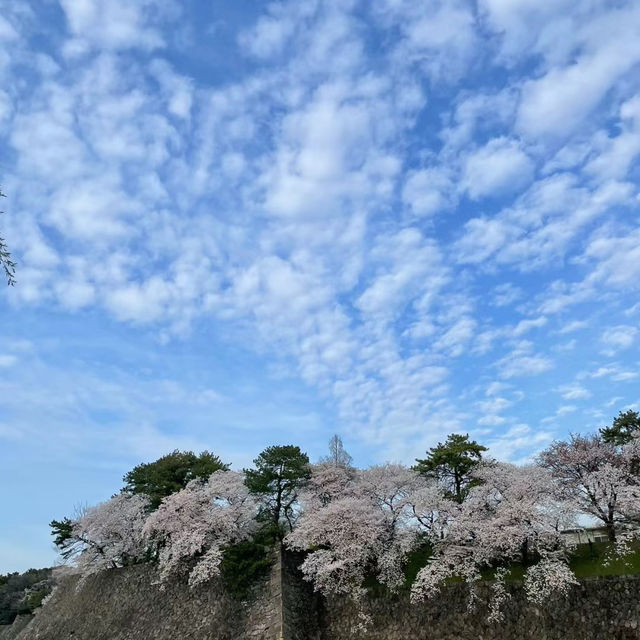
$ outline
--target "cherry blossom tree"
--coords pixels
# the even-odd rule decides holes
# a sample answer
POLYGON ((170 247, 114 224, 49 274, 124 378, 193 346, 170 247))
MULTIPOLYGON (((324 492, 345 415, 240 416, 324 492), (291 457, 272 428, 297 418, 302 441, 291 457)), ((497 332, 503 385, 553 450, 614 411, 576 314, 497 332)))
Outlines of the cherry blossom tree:
POLYGON ((323 463, 311 466, 311 474, 300 494, 300 501, 305 511, 309 511, 324 507, 330 503, 340 498, 355 495, 355 470, 350 467, 338 465, 331 463, 323 463))
POLYGON ((623 555, 632 551, 631 542, 640 537, 640 434, 634 434, 630 441, 623 445, 620 450, 622 461, 622 470, 618 469, 620 475, 617 492, 617 500, 616 505, 619 513, 618 528, 616 535, 616 552, 623 555))
POLYGON ((290 548, 309 552, 301 567, 304 576, 314 583, 315 588, 326 593, 346 593, 359 600, 363 593, 363 581, 367 575, 376 575, 379 581, 394 591, 404 580, 402 568, 407 555, 419 542, 419 532, 413 521, 412 505, 408 497, 427 482, 415 472, 401 465, 385 464, 358 472, 352 481, 345 475, 339 476, 325 468, 318 470, 315 481, 312 473, 310 486, 318 485, 322 489, 313 491, 314 498, 305 501, 306 508, 292 533, 287 536, 286 543, 290 548), (329 494, 330 499, 322 499, 329 494))
POLYGON ((149 500, 146 496, 121 493, 107 501, 93 507, 87 508, 82 516, 72 524, 72 539, 75 543, 77 553, 76 568, 84 577, 106 569, 115 568, 138 562, 144 558, 148 545, 142 533, 150 504, 149 500))
POLYGON ((425 541, 436 542, 444 538, 448 530, 448 524, 454 518, 460 509, 459 505, 450 499, 441 485, 432 479, 415 488, 407 497, 407 501, 410 506, 412 516, 415 523, 425 541))
POLYGON ((388 463, 381 465, 377 465, 361 471, 357 474, 357 493, 377 506, 384 516, 394 533, 400 531, 401 525, 406 523, 411 516, 409 496, 419 488, 425 486, 426 482, 417 472, 399 464, 388 463))
POLYGON ((572 435, 569 441, 557 441, 539 455, 539 464, 550 471, 557 485, 560 497, 583 513, 599 520, 606 526, 610 540, 615 542, 617 525, 625 519, 619 508, 618 500, 621 489, 629 483, 629 463, 623 454, 612 444, 604 442, 600 436, 588 436, 572 435))
POLYGON ((255 531, 258 506, 256 499, 248 493, 242 474, 231 471, 217 471, 210 476, 208 480, 198 479, 189 482, 184 489, 165 498, 157 510, 149 516, 144 528, 144 535, 158 546, 161 581, 166 581, 171 575, 182 570, 189 571, 189 585, 194 586, 217 575, 225 546, 249 539, 255 531))
MULTIPOLYGON (((433 554, 429 562, 419 573, 412 587, 412 601, 422 601, 437 593, 445 579, 454 575, 462 578, 472 586, 480 579, 482 570, 497 567, 506 567, 515 561, 540 558, 546 562, 537 568, 529 581, 531 593, 537 593, 535 585, 545 585, 550 589, 564 589, 572 580, 572 573, 558 569, 558 563, 565 565, 570 551, 568 539, 560 533, 571 521, 571 515, 558 508, 552 489, 552 476, 544 470, 535 466, 520 467, 502 463, 481 464, 473 473, 479 484, 471 489, 465 501, 447 513, 446 524, 438 528, 440 535, 431 537, 433 554), (550 571, 546 580, 545 567, 550 571)), ((499 605, 507 595, 502 586, 506 571, 498 569, 495 576, 494 600, 490 605, 490 617, 495 620, 500 618, 499 605)))
POLYGON ((579 583, 566 562, 554 557, 543 557, 541 561, 527 569, 524 580, 524 589, 529 600, 541 606, 560 595, 565 597, 571 587, 579 583))
POLYGON ((346 497, 332 502, 325 507, 304 513, 299 520, 297 526, 285 539, 286 546, 294 550, 309 551, 301 567, 304 577, 313 582, 315 589, 327 594, 346 594, 358 599, 363 595, 363 582, 370 568, 375 565, 377 558, 384 553, 388 532, 383 514, 372 505, 369 501, 354 497, 346 497))

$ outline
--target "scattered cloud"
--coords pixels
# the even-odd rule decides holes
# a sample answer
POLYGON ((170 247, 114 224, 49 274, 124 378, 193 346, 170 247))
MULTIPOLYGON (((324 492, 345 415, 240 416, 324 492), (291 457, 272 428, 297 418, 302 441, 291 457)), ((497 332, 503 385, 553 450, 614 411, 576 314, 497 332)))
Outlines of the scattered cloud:
POLYGON ((609 328, 604 331, 601 337, 601 341, 607 348, 605 352, 608 355, 612 355, 618 351, 630 348, 635 341, 638 331, 636 327, 628 325, 619 325, 609 328))
POLYGON ((520 147, 516 141, 501 137, 489 141, 485 146, 470 154, 464 164, 462 187, 473 200, 488 196, 496 197, 508 192, 518 191, 531 181, 534 169, 533 163, 529 157, 520 147))
MULTIPOLYGON (((11 341, 0 341, 0 368, 13 375, 42 347, 31 334, 75 336, 80 322, 91 336, 107 330, 114 335, 154 340, 149 349, 182 349, 183 372, 189 371, 189 352, 209 355, 198 372, 228 377, 235 358, 223 356, 225 349, 241 349, 247 362, 237 380, 258 380, 266 396, 292 379, 314 397, 314 409, 291 413, 309 435, 342 424, 368 461, 391 456, 407 460, 456 429, 478 430, 498 456, 521 461, 612 399, 628 404, 638 375, 636 313, 640 267, 637 162, 640 152, 639 9, 628 4, 486 0, 418 3, 401 0, 375 2, 296 0, 185 9, 173 0, 61 0, 57 3, 8 3, 0 19, 0 125, 3 201, 2 231, 19 263, 18 286, 0 293, 17 330, 11 341)), ((204 446, 211 434, 199 420, 226 407, 231 430, 246 428, 231 416, 246 400, 239 389, 222 390, 215 384, 157 375, 147 385, 134 376, 110 384, 103 360, 86 356, 89 340, 60 355, 48 390, 42 370, 21 384, 40 393, 39 412, 57 414, 63 440, 96 452, 108 438, 109 428, 86 411, 90 400, 105 410, 114 406, 125 425, 118 433, 136 455, 173 446, 204 446), (168 428, 155 404, 187 407, 199 424, 168 428), (77 372, 64 385, 56 380, 64 365, 77 372)), ((3 388, 3 434, 30 433, 33 415, 19 417, 11 396, 32 402, 23 387, 3 388)), ((134 368, 142 356, 118 355, 116 369, 134 368)), ((272 433, 299 433, 280 426, 272 433)))
POLYGON ((590 398, 591 394, 586 388, 581 385, 577 383, 562 386, 558 389, 563 398, 567 400, 574 400, 590 398))

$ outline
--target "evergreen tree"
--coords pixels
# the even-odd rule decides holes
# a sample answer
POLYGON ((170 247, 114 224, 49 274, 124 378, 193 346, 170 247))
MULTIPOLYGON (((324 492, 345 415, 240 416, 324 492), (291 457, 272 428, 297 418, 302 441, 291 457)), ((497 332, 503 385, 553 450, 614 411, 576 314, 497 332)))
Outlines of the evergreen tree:
POLYGON ((625 412, 620 411, 618 416, 614 419, 611 426, 599 429, 603 442, 617 446, 621 446, 629 443, 636 434, 640 435, 640 414, 632 409, 625 412))
POLYGON ((141 493, 150 497, 152 510, 160 505, 162 499, 182 489, 192 480, 196 478, 206 479, 213 473, 219 470, 228 470, 229 466, 221 461, 219 457, 207 451, 201 453, 197 455, 190 451, 183 452, 176 450, 171 453, 160 458, 154 462, 139 464, 126 474, 123 479, 126 484, 123 490, 135 494, 141 493))
POLYGON ((472 479, 471 474, 481 461, 483 453, 487 448, 470 439, 468 435, 450 434, 444 444, 440 443, 435 447, 431 448, 424 459, 416 459, 417 464, 413 468, 418 472, 428 477, 432 477, 443 484, 450 497, 459 503, 463 502, 470 488, 477 482, 472 479))
POLYGON ((245 483, 250 493, 260 497, 262 504, 260 516, 276 533, 281 540, 285 527, 292 531, 295 515, 295 507, 299 490, 309 478, 311 474, 308 456, 295 445, 267 447, 254 461, 255 469, 245 470, 245 483))

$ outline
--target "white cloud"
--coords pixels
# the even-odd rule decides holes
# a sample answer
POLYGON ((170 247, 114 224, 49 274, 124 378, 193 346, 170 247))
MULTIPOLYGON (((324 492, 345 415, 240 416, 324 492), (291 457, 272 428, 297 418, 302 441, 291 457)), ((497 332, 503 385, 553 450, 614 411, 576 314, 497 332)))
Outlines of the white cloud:
POLYGON ((600 147, 598 155, 588 162, 584 170, 597 181, 602 181, 608 179, 625 179, 634 160, 640 153, 640 95, 636 95, 631 99, 623 103, 620 108, 620 127, 622 131, 611 137, 606 136, 601 143, 599 139, 604 136, 598 136, 594 142, 593 147, 600 147))
POLYGON ((587 321, 581 320, 573 320, 568 322, 562 326, 558 333, 563 334, 572 333, 586 328, 590 325, 587 321))
POLYGON ((383 80, 351 87, 342 83, 331 83, 320 86, 311 101, 303 107, 288 114, 282 124, 283 134, 271 166, 262 178, 266 186, 265 208, 272 214, 284 216, 325 215, 340 211, 345 202, 358 201, 367 194, 383 199, 389 196, 393 180, 399 169, 399 163, 394 157, 378 150, 373 140, 376 118, 389 118, 388 105, 382 100, 378 101, 388 88, 383 80))
POLYGON ((386 29, 398 28, 403 36, 393 52, 396 61, 405 64, 418 64, 430 78, 441 83, 451 82, 463 74, 472 57, 477 38, 474 16, 470 6, 465 2, 454 0, 445 3, 436 1, 417 3, 404 0, 384 0, 374 4, 373 12, 386 29))
POLYGON ((507 224, 497 219, 473 218, 464 225, 464 233, 456 245, 456 254, 460 262, 473 264, 483 262, 504 246, 506 245, 513 233, 507 224))
POLYGON ((606 329, 601 336, 601 342, 609 348, 607 352, 611 354, 621 350, 627 349, 632 346, 638 333, 638 329, 636 327, 627 325, 619 325, 606 329))
POLYGON ((568 0, 562 0, 552 3, 541 3, 534 0, 480 0, 479 6, 482 15, 492 30, 501 36, 501 56, 507 64, 512 63, 520 56, 530 52, 543 54, 548 57, 557 58, 561 50, 571 46, 572 13, 579 13, 579 7, 568 0))
MULTIPOLYGON (((64 2, 70 36, 46 55, 31 50, 28 23, 3 15, 19 36, 0 26, 13 45, 0 55, 0 117, 5 118, 7 180, 13 197, 5 226, 20 261, 20 286, 4 295, 11 305, 42 305, 65 313, 87 308, 96 319, 106 314, 122 322, 149 325, 167 342, 173 335, 188 336, 190 327, 214 327, 229 340, 276 360, 272 368, 304 380, 365 441, 405 454, 414 441, 478 416, 486 427, 512 427, 496 406, 474 405, 468 416, 459 416, 459 399, 497 374, 502 380, 542 374, 555 366, 569 380, 574 359, 604 366, 596 346, 577 340, 570 358, 549 359, 560 325, 547 322, 546 315, 564 310, 562 334, 583 326, 570 309, 577 303, 623 309, 638 280, 636 186, 623 182, 634 160, 638 88, 609 31, 595 32, 599 22, 609 29, 621 15, 590 4, 482 1, 477 16, 467 2, 385 0, 366 7, 350 0, 271 3, 243 35, 231 34, 247 57, 223 71, 189 65, 199 54, 198 31, 173 3, 64 2), (610 70, 612 78, 587 77, 587 103, 621 77, 602 112, 587 106, 589 124, 547 149, 538 139, 555 130, 575 96, 544 93, 560 78, 574 79, 572 66, 610 70), (558 122, 534 122, 527 110, 538 101, 543 107, 559 103, 558 122), (194 34, 175 57, 176 28, 194 34), (498 92, 492 82, 497 72, 505 81, 498 92), (545 167, 543 177, 532 182, 537 166, 545 167), (531 344, 514 342, 528 334, 531 344)), ((591 307, 583 309, 594 332, 626 322, 615 311, 605 320, 591 307)), ((632 380, 633 363, 622 362, 606 374, 611 384, 632 380)), ((490 394, 515 403, 517 392, 492 385, 490 394)), ((524 448, 537 446, 535 436, 513 432, 524 448)))
POLYGON ((155 0, 142 0, 133 4, 122 0, 60 0, 68 21, 70 31, 78 40, 74 42, 75 49, 80 52, 84 43, 108 49, 123 49, 133 47, 152 49, 162 46, 164 41, 159 30, 149 25, 149 19, 155 14, 162 12, 162 6, 155 0))
POLYGON ((521 336, 533 329, 542 327, 546 325, 548 321, 545 316, 541 316, 533 319, 528 319, 520 321, 513 330, 512 335, 516 337, 520 337, 521 336))
POLYGON ((598 367, 595 371, 584 374, 586 377, 590 377, 596 379, 607 377, 614 381, 623 382, 634 380, 640 376, 637 372, 625 370, 618 364, 610 364, 604 366, 598 367))
POLYGON ((517 141, 502 137, 490 141, 483 147, 472 153, 466 158, 461 186, 469 195, 474 200, 487 196, 494 197, 519 190, 532 180, 534 168, 533 162, 521 148, 517 141))
POLYGON ((494 218, 479 217, 470 219, 465 225, 463 235, 455 244, 462 262, 475 263, 491 260, 501 264, 515 264, 523 271, 533 271, 560 259, 570 251, 577 236, 596 220, 615 206, 629 205, 632 201, 632 190, 629 183, 607 182, 593 190, 577 186, 575 177, 565 174, 561 174, 537 181, 511 206, 504 209, 494 218))
POLYGON ((501 378, 508 379, 518 377, 539 375, 553 368, 554 362, 546 356, 531 353, 531 345, 527 344, 523 344, 513 349, 511 353, 498 361, 497 364, 501 378))
POLYGON ((447 172, 438 168, 430 168, 410 172, 403 187, 402 196, 403 201, 415 215, 427 217, 448 210, 456 204, 456 200, 453 182, 447 172))
POLYGON ((582 48, 582 54, 565 66, 554 66, 540 78, 527 81, 523 86, 521 103, 518 116, 518 129, 529 137, 550 136, 565 137, 581 126, 584 119, 600 102, 609 89, 640 60, 640 22, 637 8, 628 7, 618 11, 614 10, 586 25, 574 36, 582 48))
POLYGON ((543 429, 533 429, 528 425, 520 423, 511 427, 497 437, 488 441, 489 454, 497 459, 521 464, 531 462, 532 456, 553 440, 553 436, 550 432, 543 429))
POLYGON ((489 400, 483 401, 478 402, 477 405, 480 410, 485 413, 495 414, 503 412, 506 409, 510 407, 513 403, 507 399, 503 397, 497 396, 492 396, 489 400))
POLYGON ((516 286, 512 283, 508 282, 498 285, 494 290, 493 304, 499 307, 509 306, 521 299, 524 294, 523 290, 519 287, 516 286))
POLYGON ((566 414, 574 413, 577 409, 577 407, 573 405, 563 405, 556 410, 556 415, 559 416, 568 415, 566 414))
POLYGON ((471 318, 467 317, 463 317, 452 326, 446 330, 444 334, 437 339, 434 343, 434 348, 440 351, 444 351, 453 358, 463 354, 466 346, 470 341, 474 335, 476 327, 476 322, 471 318))
POLYGON ((401 313, 408 301, 418 297, 421 286, 426 286, 436 293, 448 281, 448 273, 442 262, 440 251, 435 243, 425 239, 417 229, 406 229, 391 238, 381 238, 375 250, 380 257, 383 263, 390 262, 389 267, 380 270, 372 282, 359 297, 355 304, 361 310, 368 314, 383 315, 393 317, 401 313))
POLYGON ((594 263, 594 267, 585 284, 596 283, 612 287, 635 289, 640 281, 640 230, 636 229, 621 236, 600 235, 593 238, 586 248, 584 256, 594 263))
POLYGON ((307 2, 300 2, 295 4, 278 4, 274 3, 268 8, 270 15, 261 17, 251 29, 240 34, 239 43, 244 50, 255 56, 262 58, 267 58, 281 53, 287 41, 294 33, 298 24, 308 16, 313 7, 313 3, 307 2))
POLYGON ((591 394, 586 388, 581 385, 577 383, 572 384, 563 386, 558 389, 564 399, 569 400, 574 400, 590 398, 591 394))

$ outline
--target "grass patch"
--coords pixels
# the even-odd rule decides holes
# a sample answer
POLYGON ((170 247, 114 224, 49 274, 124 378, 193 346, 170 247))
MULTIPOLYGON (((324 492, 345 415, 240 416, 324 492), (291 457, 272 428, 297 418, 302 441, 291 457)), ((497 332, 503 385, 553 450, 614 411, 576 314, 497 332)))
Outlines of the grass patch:
MULTIPOLYGON (((612 544, 608 542, 603 543, 585 544, 580 545, 576 548, 569 561, 569 566, 578 578, 587 578, 603 576, 615 576, 640 574, 640 543, 632 544, 632 553, 625 556, 617 556, 612 544)), ((432 552, 431 546, 425 544, 413 552, 408 557, 404 571, 405 575, 405 582, 404 587, 408 589, 414 582, 419 571, 427 564, 432 552)), ((505 577, 506 581, 522 581, 527 567, 520 563, 513 563, 509 568, 505 577)), ((495 576, 496 568, 487 568, 481 572, 482 580, 492 580, 495 576)), ((454 576, 445 579, 446 584, 461 582, 461 578, 454 576)), ((375 585, 369 583, 368 588, 375 590, 375 585)))
POLYGON ((408 555, 406 564, 404 569, 405 581, 404 586, 408 588, 412 585, 421 569, 427 564, 432 552, 432 548, 430 544, 425 544, 413 551, 408 555))
POLYGON ((640 574, 640 544, 636 543, 632 547, 632 553, 625 556, 618 556, 613 551, 611 542, 605 543, 594 543, 590 548, 588 544, 581 545, 577 548, 570 561, 570 567, 578 578, 584 578, 602 576, 612 576, 640 574))

